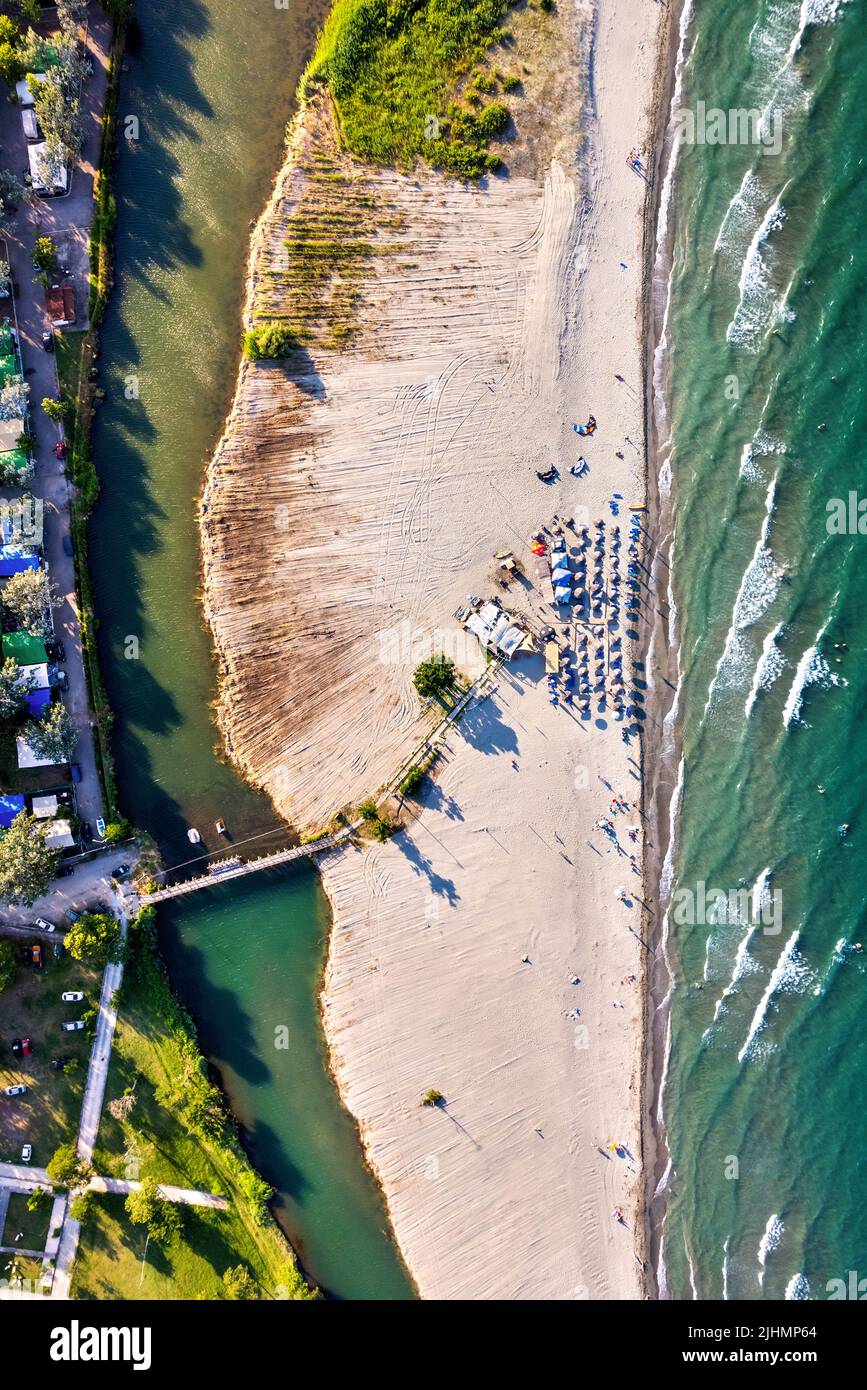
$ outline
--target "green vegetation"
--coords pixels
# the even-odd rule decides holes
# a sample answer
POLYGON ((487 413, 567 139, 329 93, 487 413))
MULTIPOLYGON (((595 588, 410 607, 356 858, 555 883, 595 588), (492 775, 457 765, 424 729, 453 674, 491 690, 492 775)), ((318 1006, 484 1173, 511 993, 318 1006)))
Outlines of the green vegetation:
MULTIPOLYGON (((419 155, 433 165, 466 178, 476 178, 500 161, 487 155, 488 141, 504 131, 509 119, 508 110, 498 102, 475 113, 451 100, 460 77, 496 43, 509 43, 510 36, 500 23, 509 6, 501 0, 337 0, 326 22, 313 58, 301 82, 305 94, 317 83, 327 83, 336 107, 344 139, 353 153, 373 162, 410 166, 419 155)), ((473 89, 477 103, 482 88, 473 89)))
POLYGON ((295 335, 286 323, 279 320, 268 319, 260 322, 244 335, 244 354, 249 360, 284 359, 297 349, 298 344, 295 335))
POLYGON ((92 1174, 92 1167, 78 1156, 75 1141, 59 1146, 45 1167, 53 1184, 74 1189, 86 1187, 92 1174))
POLYGON ((10 988, 15 980, 17 972, 17 965, 12 942, 5 938, 0 940, 0 993, 10 988))
POLYGON ((403 779, 399 785, 399 789, 402 795, 407 796, 413 795, 420 787, 424 779, 425 773, 423 769, 417 764, 412 764, 408 769, 403 779))
POLYGON ((388 840, 394 832, 394 827, 388 820, 383 817, 378 816, 375 820, 370 823, 370 830, 373 838, 382 843, 388 840))
POLYGON ((35 271, 48 273, 54 270, 57 264, 57 248, 53 239, 49 234, 35 238, 32 254, 32 263, 35 271))
POLYGON ((48 418, 54 422, 60 423, 65 419, 68 413, 68 406, 64 400, 56 400, 49 397, 44 397, 41 402, 42 409, 48 418))
POLYGON ((75 1298, 123 1298, 224 1299, 232 1296, 229 1287, 240 1264, 248 1271, 262 1298, 311 1298, 289 1251, 265 1204, 271 1190, 251 1168, 197 1046, 193 1024, 172 993, 162 962, 156 953, 153 912, 147 909, 131 926, 127 965, 95 1162, 98 1172, 111 1176, 128 1176, 131 1164, 143 1182, 202 1189, 228 1198, 228 1209, 190 1208, 183 1211, 183 1239, 164 1246, 146 1243, 148 1230, 132 1221, 123 1198, 94 1194, 84 1223, 74 1278, 75 1298))
POLYGON ((60 1022, 78 1019, 86 1004, 65 1003, 60 997, 63 991, 82 991, 86 999, 98 997, 100 980, 97 972, 72 960, 66 953, 55 960, 51 947, 42 942, 44 966, 39 970, 30 963, 30 941, 11 942, 16 960, 20 949, 23 956, 15 977, 2 994, 5 1045, 0 1054, 0 1088, 23 1082, 30 1088, 25 1095, 0 1105, 0 1161, 19 1162, 22 1143, 29 1142, 33 1145, 33 1166, 43 1166, 54 1150, 77 1132, 83 1090, 91 1044, 84 1031, 61 1032, 60 1022), (34 1049, 29 1057, 15 1057, 7 1045, 12 1037, 30 1037, 34 1049), (54 1070, 49 1063, 57 1055, 72 1059, 64 1070, 54 1070))
POLYGON ((132 1223, 146 1226, 149 1238, 164 1247, 174 1244, 180 1236, 182 1227, 182 1216, 179 1207, 161 1197, 155 1178, 144 1178, 139 1189, 130 1193, 126 1199, 125 1210, 132 1223))
POLYGON ((10 1193, 5 1226, 0 1244, 11 1246, 16 1244, 22 1249, 43 1250, 49 1233, 49 1222, 52 1204, 51 1193, 41 1188, 30 1194, 15 1192, 10 1193))
POLYGON ((223 1281, 226 1288, 226 1295, 229 1300, 237 1301, 246 1300, 256 1300, 259 1296, 257 1285, 247 1269, 242 1264, 230 1269, 226 1270, 223 1276, 223 1281))
POLYGON ((454 662, 441 654, 427 659, 421 662, 414 673, 413 682, 417 691, 422 698, 438 697, 453 686, 456 674, 454 662))
POLYGON ((0 900, 30 905, 46 892, 53 876, 59 853, 45 846, 46 823, 22 812, 15 817, 10 827, 0 834, 0 900))
POLYGON ((119 922, 109 914, 85 913, 68 930, 64 943, 66 951, 75 960, 90 964, 102 970, 106 964, 120 960, 123 950, 119 922))
POLYGON ((62 701, 55 701, 41 718, 29 721, 25 729, 25 735, 28 743, 34 752, 41 758, 49 761, 53 764, 62 764, 70 761, 77 738, 71 717, 62 701))
POLYGON ((420 1103, 424 1107, 442 1107, 445 1103, 445 1097, 439 1090, 431 1089, 425 1095, 420 1103))
POLYGON ((60 600, 50 589, 48 577, 44 570, 29 570, 13 575, 6 583, 2 592, 2 607, 13 621, 11 625, 33 636, 50 637, 53 631, 48 609, 59 606, 60 600))

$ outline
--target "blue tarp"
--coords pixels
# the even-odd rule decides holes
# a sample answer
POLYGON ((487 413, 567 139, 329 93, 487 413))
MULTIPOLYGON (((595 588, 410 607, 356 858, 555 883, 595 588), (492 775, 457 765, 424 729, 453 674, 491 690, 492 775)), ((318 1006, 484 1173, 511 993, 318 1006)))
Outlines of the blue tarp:
POLYGON ((39 717, 51 702, 51 693, 49 689, 38 689, 26 695, 26 700, 27 708, 32 715, 39 717))
POLYGON ((39 558, 35 555, 14 555, 0 550, 0 577, 9 577, 26 571, 37 570, 39 566, 39 558))
POLYGON ((0 827, 9 828, 16 816, 25 810, 25 799, 23 795, 6 793, 0 795, 0 827))

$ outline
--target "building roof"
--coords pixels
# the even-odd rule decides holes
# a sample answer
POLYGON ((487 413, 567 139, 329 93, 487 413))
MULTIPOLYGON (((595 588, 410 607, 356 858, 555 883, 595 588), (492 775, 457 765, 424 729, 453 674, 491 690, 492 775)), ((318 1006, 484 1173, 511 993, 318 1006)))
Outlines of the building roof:
POLYGON ((75 843, 71 830, 70 822, 61 820, 51 822, 45 837, 45 846, 52 849, 72 847, 75 843))
POLYGON ((0 419, 0 453, 12 453, 18 451, 18 441, 21 435, 26 432, 26 426, 23 418, 18 417, 11 419, 0 419))
POLYGON ((25 738, 18 736, 16 742, 17 759, 19 768, 49 767, 58 765, 54 759, 48 758, 40 758, 32 748, 25 738))
POLYGON ((33 816, 39 819, 51 817, 54 815, 58 807, 58 798, 54 795, 44 795, 31 797, 31 808, 33 816))

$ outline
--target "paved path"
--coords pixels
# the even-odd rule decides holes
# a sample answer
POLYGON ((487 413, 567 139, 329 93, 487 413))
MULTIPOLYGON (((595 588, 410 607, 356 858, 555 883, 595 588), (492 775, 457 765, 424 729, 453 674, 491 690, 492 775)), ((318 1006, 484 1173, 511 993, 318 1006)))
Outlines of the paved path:
MULTIPOLYGON (((63 538, 69 531, 70 490, 63 462, 54 457, 54 447, 60 437, 59 427, 47 418, 41 406, 42 398, 58 396, 55 357, 41 348, 41 335, 49 328, 42 287, 34 280, 31 257, 35 237, 50 234, 62 249, 63 262, 73 271, 68 281, 74 287, 78 317, 77 327, 86 327, 88 299, 88 244, 93 211, 93 181, 101 143, 100 115, 105 95, 111 26, 97 5, 89 6, 88 50, 93 69, 83 93, 86 133, 82 162, 73 172, 68 196, 43 200, 33 195, 18 208, 6 237, 13 280, 17 288, 15 301, 22 360, 31 400, 31 430, 36 435, 34 480, 27 486, 44 505, 44 552, 52 583, 63 601, 55 613, 55 630, 65 646, 69 690, 63 697, 78 736, 74 758, 82 770, 82 780, 75 789, 79 815, 92 824, 104 811, 97 773, 91 715, 82 655, 73 558, 63 553, 63 538)), ((0 141, 4 163, 15 171, 27 168, 27 155, 19 106, 3 100, 0 104, 0 141)))
MULTIPOLYGON (((78 1142, 78 1155, 87 1162, 91 1162, 100 1120, 111 1055, 112 1042, 118 1014, 111 1001, 121 986, 124 968, 122 963, 110 963, 104 971, 98 1013, 95 1037, 90 1060, 80 1119, 78 1142)), ((127 935, 126 915, 120 914, 121 939, 125 943, 127 935)))

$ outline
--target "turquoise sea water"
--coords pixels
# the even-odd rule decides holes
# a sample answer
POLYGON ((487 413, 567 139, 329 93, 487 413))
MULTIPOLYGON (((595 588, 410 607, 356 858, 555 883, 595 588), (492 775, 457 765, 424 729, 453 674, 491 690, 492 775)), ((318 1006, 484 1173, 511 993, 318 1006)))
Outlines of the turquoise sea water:
POLYGON ((867 968, 864 684, 867 659, 867 534, 828 534, 828 500, 867 495, 867 239, 867 2, 824 0, 694 0, 684 26, 681 107, 762 108, 783 133, 779 154, 747 144, 681 146, 668 214, 674 255, 666 343, 656 362, 669 398, 671 443, 663 452, 662 487, 672 486, 676 521, 672 592, 682 675, 678 702, 683 758, 672 860, 674 897, 668 923, 671 1042, 663 1098, 671 1165, 660 1186, 667 1192, 659 1284, 672 1298, 828 1298, 828 1281, 867 1272, 867 1211, 863 1199, 867 1146, 867 1041, 864 1019, 867 968), (750 894, 691 924, 689 908, 702 886, 750 894))

